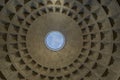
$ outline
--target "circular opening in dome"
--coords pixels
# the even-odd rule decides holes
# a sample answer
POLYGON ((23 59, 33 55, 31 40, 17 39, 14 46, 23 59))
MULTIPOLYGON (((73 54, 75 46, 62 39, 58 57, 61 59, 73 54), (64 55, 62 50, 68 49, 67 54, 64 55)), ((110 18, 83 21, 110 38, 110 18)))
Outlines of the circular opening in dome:
POLYGON ((65 43, 65 37, 64 36, 61 32, 57 31, 51 31, 53 32, 49 32, 46 36, 45 39, 45 43, 48 49, 49 49, 53 51, 58 51, 62 49, 64 47, 65 43))

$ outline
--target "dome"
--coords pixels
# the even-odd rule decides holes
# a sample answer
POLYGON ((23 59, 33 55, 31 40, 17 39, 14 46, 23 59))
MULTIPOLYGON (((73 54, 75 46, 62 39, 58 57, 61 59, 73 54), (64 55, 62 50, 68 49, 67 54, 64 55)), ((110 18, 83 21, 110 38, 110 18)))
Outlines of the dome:
POLYGON ((0 0, 0 80, 120 80, 120 0, 0 0))

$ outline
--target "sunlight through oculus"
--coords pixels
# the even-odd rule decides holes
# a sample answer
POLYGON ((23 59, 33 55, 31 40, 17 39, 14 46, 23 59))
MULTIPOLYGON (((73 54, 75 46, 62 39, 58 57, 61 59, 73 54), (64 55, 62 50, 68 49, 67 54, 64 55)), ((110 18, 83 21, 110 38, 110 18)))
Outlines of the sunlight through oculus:
POLYGON ((45 39, 45 43, 48 49, 49 49, 53 51, 58 51, 62 49, 64 47, 65 43, 65 37, 64 36, 61 32, 57 31, 51 31, 53 32, 49 32, 46 36, 45 39))

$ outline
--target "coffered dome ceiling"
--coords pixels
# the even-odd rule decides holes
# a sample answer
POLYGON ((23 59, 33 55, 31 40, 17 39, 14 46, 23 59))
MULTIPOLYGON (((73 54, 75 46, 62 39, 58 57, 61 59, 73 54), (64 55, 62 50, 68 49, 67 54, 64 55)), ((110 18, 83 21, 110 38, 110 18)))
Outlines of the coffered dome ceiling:
MULTIPOLYGON (((120 0, 0 0, 0 80, 120 80, 120 0), (45 42, 48 33, 54 31, 60 32, 64 39, 64 45, 59 50, 55 51, 48 48, 45 42)), ((53 40, 53 43, 59 42, 60 39, 57 38, 57 40, 53 40)))

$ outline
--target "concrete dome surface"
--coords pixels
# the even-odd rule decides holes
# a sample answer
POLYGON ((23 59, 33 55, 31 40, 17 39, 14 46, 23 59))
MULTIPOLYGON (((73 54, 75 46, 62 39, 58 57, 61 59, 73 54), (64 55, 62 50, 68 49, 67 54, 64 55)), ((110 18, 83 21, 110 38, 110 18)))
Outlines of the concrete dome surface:
POLYGON ((0 0, 0 80, 120 80, 120 0, 0 0), (52 34, 52 32, 57 31, 57 34, 52 34))

